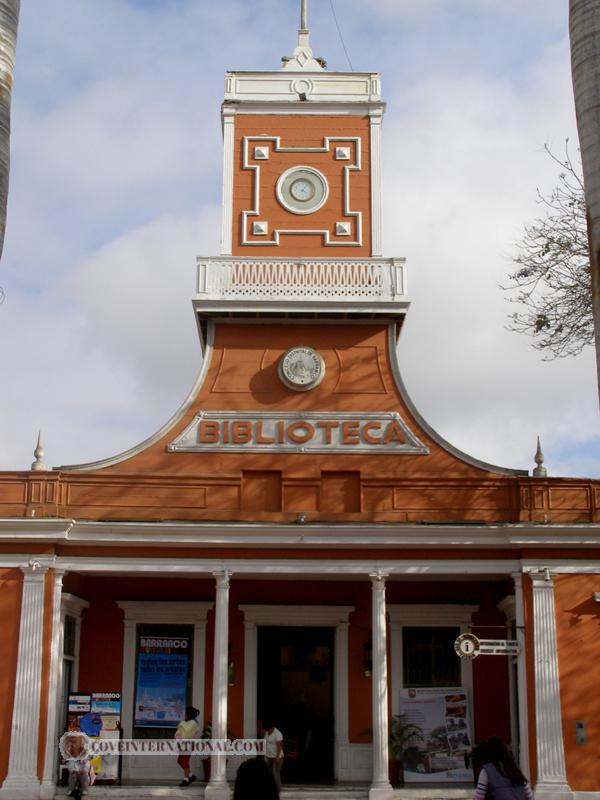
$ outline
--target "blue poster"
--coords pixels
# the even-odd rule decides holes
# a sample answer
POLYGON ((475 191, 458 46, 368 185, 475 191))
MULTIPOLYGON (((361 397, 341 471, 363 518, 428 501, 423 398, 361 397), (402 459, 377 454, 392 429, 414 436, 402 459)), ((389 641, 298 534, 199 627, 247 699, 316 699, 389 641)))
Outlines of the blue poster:
POLYGON ((149 727, 176 727, 180 721, 184 719, 187 693, 188 659, 188 648, 189 640, 180 638, 175 639, 141 638, 138 655, 136 695, 134 725, 149 727))

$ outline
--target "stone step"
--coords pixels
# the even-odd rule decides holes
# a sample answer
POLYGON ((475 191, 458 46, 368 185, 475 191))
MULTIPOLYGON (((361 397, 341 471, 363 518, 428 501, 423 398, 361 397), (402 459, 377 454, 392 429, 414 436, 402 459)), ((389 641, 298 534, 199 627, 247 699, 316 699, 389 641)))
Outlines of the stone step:
MULTIPOLYGON (((165 798, 172 800, 204 800, 204 784, 199 783, 187 788, 170 785, 97 785, 92 787, 86 796, 88 800, 145 800, 165 798)), ((369 788, 367 784, 357 785, 336 784, 329 786, 283 786, 281 793, 281 800, 368 800, 369 788)), ((461 786, 440 786, 430 785, 398 788, 394 790, 394 800, 471 800, 474 791, 471 787, 461 786)), ((68 789, 64 787, 57 787, 56 798, 62 800, 67 797, 68 789)))

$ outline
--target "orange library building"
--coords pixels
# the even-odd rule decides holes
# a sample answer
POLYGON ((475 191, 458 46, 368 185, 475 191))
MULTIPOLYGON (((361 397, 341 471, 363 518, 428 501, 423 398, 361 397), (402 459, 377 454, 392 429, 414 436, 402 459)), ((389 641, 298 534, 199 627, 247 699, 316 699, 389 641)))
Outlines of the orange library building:
MULTIPOLYGON (((600 798, 600 551, 600 481, 547 477, 539 449, 533 474, 480 462, 449 445, 421 418, 404 389, 395 347, 409 308, 405 259, 382 255, 380 198, 383 104, 378 73, 330 72, 310 50, 304 3, 297 47, 279 71, 227 72, 222 110, 224 172, 221 254, 198 258, 193 310, 198 330, 200 375, 178 412, 153 436, 126 452, 96 463, 47 469, 40 447, 30 470, 0 472, 0 612, 4 625, 0 658, 0 798, 48 799, 64 791, 58 741, 73 724, 93 736, 170 740, 187 704, 199 709, 199 726, 215 738, 254 738, 270 717, 284 735, 283 792, 370 799, 470 797, 473 791, 468 754, 475 743, 496 734, 510 743, 539 800, 600 798), (418 726, 418 734, 390 749, 390 736, 409 720, 418 726), (405 788, 396 788, 394 764, 400 758, 405 788)), ((176 786, 182 774, 173 757, 128 755, 99 767, 97 792, 110 794, 117 777, 133 797, 150 797, 160 785, 176 786)), ((230 797, 239 759, 217 755, 204 775, 198 755, 191 760, 199 782, 183 792, 218 800, 230 797)))

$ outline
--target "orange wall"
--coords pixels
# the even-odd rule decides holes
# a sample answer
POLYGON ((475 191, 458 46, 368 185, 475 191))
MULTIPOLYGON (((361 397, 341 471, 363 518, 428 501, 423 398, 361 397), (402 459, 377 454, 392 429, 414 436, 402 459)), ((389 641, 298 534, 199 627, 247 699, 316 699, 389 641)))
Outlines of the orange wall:
POLYGON ((594 602, 593 593, 600 592, 600 575, 559 575, 554 578, 560 684, 564 742, 568 781, 572 789, 580 791, 597 791, 600 784, 600 692, 598 686, 600 671, 600 603, 594 602), (588 734, 588 744, 575 745, 574 728, 575 719, 587 722, 588 734))
POLYGON ((15 685, 22 589, 22 572, 18 569, 0 569, 0 618, 2 622, 2 646, 0 650, 0 696, 3 701, 3 711, 0 715, 0 781, 4 781, 7 774, 11 732, 13 704, 15 685))
MULTIPOLYGON (((277 115, 244 115, 235 116, 235 138, 233 206, 233 255, 280 257, 290 256, 297 257, 325 256, 337 258, 367 256, 371 254, 370 141, 369 120, 367 116, 277 115), (359 137, 361 141, 361 169, 350 173, 349 210, 362 212, 362 246, 324 246, 322 235, 300 234, 281 234, 280 245, 241 245, 242 212, 254 209, 254 169, 243 169, 243 136, 281 136, 281 147, 323 147, 323 137, 359 137)), ((269 224, 269 237, 248 234, 248 240, 260 242, 272 238, 272 229, 311 230, 329 230, 332 240, 344 243, 348 238, 334 235, 335 221, 345 221, 355 226, 354 218, 343 214, 343 170, 350 162, 334 159, 335 144, 351 148, 354 163, 354 142, 331 143, 329 152, 275 152, 274 142, 253 141, 249 148, 249 165, 260 167, 260 213, 249 220, 266 220, 269 224), (275 186, 278 178, 286 169, 299 165, 312 166, 324 174, 330 187, 328 200, 322 208, 312 214, 298 215, 284 209, 276 199, 275 186), (271 150, 269 160, 257 160, 252 157, 256 144, 268 144, 271 150)), ((353 229, 351 240, 357 240, 353 229)))

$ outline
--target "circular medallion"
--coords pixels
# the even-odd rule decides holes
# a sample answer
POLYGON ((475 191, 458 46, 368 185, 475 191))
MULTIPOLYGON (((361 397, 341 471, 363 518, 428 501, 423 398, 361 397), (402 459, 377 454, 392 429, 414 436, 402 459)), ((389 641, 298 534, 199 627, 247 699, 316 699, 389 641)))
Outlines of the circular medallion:
POLYGON ((463 633, 457 637, 454 644, 454 648, 457 655, 462 658, 473 659, 479 655, 481 645, 478 637, 470 633, 463 633))
POLYGON ((284 171, 276 182, 276 195, 279 202, 285 209, 296 214, 310 214, 321 208, 328 198, 329 188, 326 178, 320 171, 308 166, 297 166, 284 171))
POLYGON ((287 387, 296 391, 307 391, 318 385, 324 377, 325 371, 325 364, 319 353, 310 347, 298 346, 289 349, 280 359, 278 369, 280 379, 287 387))

